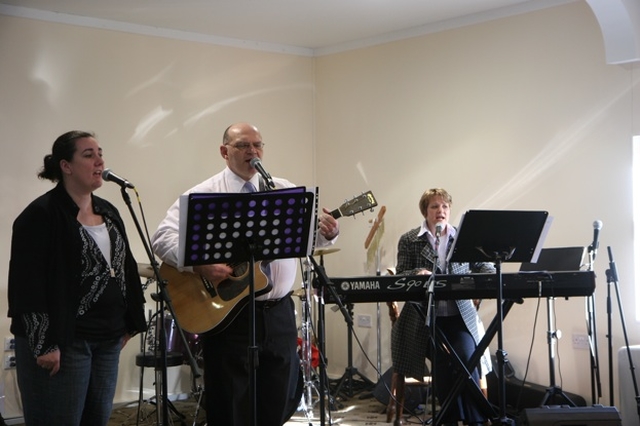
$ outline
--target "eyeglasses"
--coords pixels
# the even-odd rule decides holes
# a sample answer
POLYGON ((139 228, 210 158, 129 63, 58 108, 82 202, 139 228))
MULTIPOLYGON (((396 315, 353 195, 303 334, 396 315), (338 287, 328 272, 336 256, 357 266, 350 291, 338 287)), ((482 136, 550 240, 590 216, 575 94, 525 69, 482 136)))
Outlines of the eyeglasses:
POLYGON ((257 150, 261 150, 264 148, 265 144, 261 142, 250 143, 246 142, 237 142, 239 143, 231 144, 227 144, 230 146, 242 151, 247 151, 251 147, 252 147, 257 150))

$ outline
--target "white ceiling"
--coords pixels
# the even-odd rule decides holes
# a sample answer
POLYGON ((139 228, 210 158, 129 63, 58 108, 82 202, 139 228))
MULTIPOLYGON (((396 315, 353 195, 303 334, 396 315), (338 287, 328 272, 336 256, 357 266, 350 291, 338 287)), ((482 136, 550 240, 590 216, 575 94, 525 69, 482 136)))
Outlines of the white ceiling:
POLYGON ((311 54, 375 44, 526 12, 582 0, 0 0, 0 13, 84 25, 151 33, 162 31, 168 36, 193 38, 200 37, 206 40, 249 44, 253 47, 285 51, 306 51, 311 54))

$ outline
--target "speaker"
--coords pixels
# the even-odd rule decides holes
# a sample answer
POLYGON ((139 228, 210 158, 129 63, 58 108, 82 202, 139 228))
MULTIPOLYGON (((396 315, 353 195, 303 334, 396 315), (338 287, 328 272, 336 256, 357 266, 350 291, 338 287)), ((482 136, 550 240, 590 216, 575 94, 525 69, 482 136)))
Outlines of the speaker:
MULTIPOLYGON (((549 387, 530 382, 524 382, 520 379, 516 378, 515 371, 507 359, 505 365, 505 396, 507 408, 512 414, 520 413, 523 409, 540 407, 547 394, 549 387)), ((546 398, 545 405, 566 405, 587 406, 586 400, 582 396, 572 393, 562 391, 562 395, 558 394, 553 394, 546 398)), ((486 377, 488 396, 488 400, 493 404, 499 406, 499 381, 497 375, 498 366, 494 355, 492 355, 493 369, 486 377)))
POLYGON ((547 406, 525 409, 521 424, 524 426, 621 426, 621 417, 616 407, 612 407, 599 405, 594 405, 589 407, 547 406))
MULTIPOLYGON (((507 408, 517 413, 526 408, 535 408, 541 406, 542 402, 546 399, 545 405, 566 405, 587 406, 586 401, 582 396, 572 393, 562 391, 562 395, 558 394, 552 394, 546 397, 549 387, 530 382, 525 382, 515 377, 505 377, 505 396, 507 408)), ((488 400, 495 405, 499 405, 499 381, 494 371, 486 375, 488 395, 488 400)))

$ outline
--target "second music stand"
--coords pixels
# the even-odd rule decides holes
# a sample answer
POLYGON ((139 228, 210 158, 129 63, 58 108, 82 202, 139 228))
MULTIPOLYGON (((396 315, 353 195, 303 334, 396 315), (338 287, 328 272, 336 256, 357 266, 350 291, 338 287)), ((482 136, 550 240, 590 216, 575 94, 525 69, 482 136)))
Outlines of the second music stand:
POLYGON ((304 187, 296 187, 287 189, 265 192, 241 193, 193 193, 185 196, 187 203, 181 204, 180 253, 183 257, 178 261, 181 265, 190 266, 220 263, 236 263, 249 262, 249 279, 250 339, 248 346, 251 398, 250 409, 252 413, 253 425, 257 424, 256 399, 256 370, 258 363, 258 354, 256 342, 254 271, 255 261, 305 257, 311 255, 315 223, 315 194, 304 187))
POLYGON ((506 398, 505 369, 506 353, 503 349, 502 322, 504 317, 503 310, 503 289, 501 268, 502 262, 535 262, 541 249, 547 231, 552 219, 546 211, 522 211, 470 210, 463 214, 453 245, 448 256, 448 262, 495 262, 498 287, 496 298, 497 302, 498 338, 496 355, 498 362, 500 424, 514 424, 506 417, 506 398))

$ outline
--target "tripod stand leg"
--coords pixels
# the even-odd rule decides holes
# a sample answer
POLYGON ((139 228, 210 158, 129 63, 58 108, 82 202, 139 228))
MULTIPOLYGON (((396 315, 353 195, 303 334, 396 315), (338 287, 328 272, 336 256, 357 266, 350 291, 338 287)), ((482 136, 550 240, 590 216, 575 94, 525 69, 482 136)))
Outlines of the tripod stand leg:
POLYGON ((201 408, 202 400, 204 393, 203 389, 198 388, 196 392, 197 397, 196 404, 196 409, 194 413, 194 418, 192 426, 196 426, 199 414, 201 408))
MULTIPOLYGON (((355 387, 355 376, 359 377, 361 380, 361 384, 358 391, 365 390, 370 390, 376 387, 374 383, 359 372, 353 365, 353 350, 352 346, 353 330, 352 322, 347 324, 347 330, 348 332, 347 337, 348 365, 335 390, 334 397, 338 397, 343 386, 347 385, 347 390, 346 397, 353 397, 356 392, 355 387)), ((347 304, 347 308, 349 312, 349 316, 353 319, 353 304, 347 304)))
POLYGON ((175 416, 177 416, 179 420, 181 425, 186 426, 186 416, 180 412, 179 412, 175 406, 172 402, 172 401, 167 399, 167 406, 170 411, 174 413, 175 416))
POLYGON ((560 387, 556 386, 548 387, 547 390, 540 405, 543 406, 549 402, 553 405, 568 405, 572 407, 576 407, 577 405, 562 391, 560 387), (560 403, 556 400, 560 397, 564 403, 560 403))

